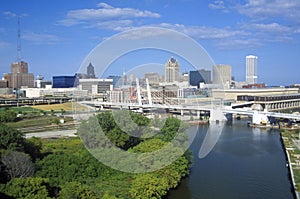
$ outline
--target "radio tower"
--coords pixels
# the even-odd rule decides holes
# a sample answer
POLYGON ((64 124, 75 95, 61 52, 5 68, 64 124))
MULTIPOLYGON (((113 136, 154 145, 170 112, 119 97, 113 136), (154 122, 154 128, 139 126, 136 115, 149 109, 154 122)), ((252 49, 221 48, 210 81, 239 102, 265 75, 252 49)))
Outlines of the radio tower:
POLYGON ((21 37, 20 22, 20 16, 18 16, 18 20, 17 25, 18 25, 17 40, 17 61, 20 62, 21 60, 21 37))

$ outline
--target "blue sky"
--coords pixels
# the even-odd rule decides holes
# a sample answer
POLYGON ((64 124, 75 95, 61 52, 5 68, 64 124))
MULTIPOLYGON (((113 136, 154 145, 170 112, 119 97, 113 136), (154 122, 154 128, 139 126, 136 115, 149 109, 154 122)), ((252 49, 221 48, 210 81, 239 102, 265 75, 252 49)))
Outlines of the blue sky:
MULTIPOLYGON (((0 4, 0 73, 9 72, 11 63, 17 60, 16 44, 17 26, 17 15, 21 15, 22 55, 22 60, 29 62, 29 70, 36 75, 40 74, 50 79, 52 75, 71 75, 78 71, 81 64, 90 51, 101 42, 115 34, 134 28, 151 26, 172 29, 186 34, 197 41, 209 54, 216 64, 228 64, 232 66, 233 74, 237 80, 241 81, 245 80, 245 56, 252 54, 258 56, 258 68, 259 82, 263 82, 269 85, 289 85, 293 83, 300 83, 299 73, 300 53, 300 0, 218 0, 214 1, 196 0, 114 0, 106 1, 86 0, 82 1, 76 0, 2 0, 0 4)), ((153 56, 156 63, 164 64, 169 58, 168 54, 162 53, 161 56, 153 56)), ((125 66, 120 66, 111 73, 121 74, 125 66)), ((125 68, 129 69, 138 63, 127 61, 125 68)), ((185 61, 180 65, 184 68, 185 61)))

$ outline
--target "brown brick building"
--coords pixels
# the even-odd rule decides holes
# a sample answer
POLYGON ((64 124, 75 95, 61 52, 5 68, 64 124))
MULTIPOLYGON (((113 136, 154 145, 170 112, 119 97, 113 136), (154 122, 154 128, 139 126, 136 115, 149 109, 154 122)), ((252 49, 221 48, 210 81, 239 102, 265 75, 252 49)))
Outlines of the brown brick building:
POLYGON ((5 74, 3 76, 4 80, 7 80, 8 84, 8 88, 21 88, 22 86, 24 87, 33 88, 34 86, 34 76, 32 73, 28 73, 28 63, 21 61, 19 62, 15 62, 11 64, 11 73, 5 74))

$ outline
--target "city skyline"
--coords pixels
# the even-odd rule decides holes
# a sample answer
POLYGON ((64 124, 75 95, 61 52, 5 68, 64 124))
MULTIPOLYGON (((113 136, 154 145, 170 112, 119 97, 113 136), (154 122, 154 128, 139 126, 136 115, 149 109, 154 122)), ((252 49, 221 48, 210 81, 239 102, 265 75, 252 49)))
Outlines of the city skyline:
MULTIPOLYGON (((1 1, 0 6, 0 74, 7 73, 11 64, 17 60, 17 15, 21 16, 22 60, 28 63, 31 73, 44 75, 47 80, 56 75, 68 75, 76 73, 86 55, 103 40, 122 31, 137 27, 143 27, 152 26, 173 29, 184 33, 196 40, 208 53, 216 64, 226 64, 231 65, 233 75, 237 81, 245 81, 246 66, 245 56, 252 54, 259 57, 258 70, 259 82, 263 82, 269 85, 288 85, 298 83, 297 71, 300 57, 296 54, 300 51, 300 25, 296 22, 300 15, 300 1, 292 0, 288 2, 281 0, 275 0, 270 2, 249 0, 238 3, 234 1, 218 1, 206 2, 191 0, 181 0, 174 2, 168 0, 157 2, 151 0, 137 1, 86 1, 82 2, 60 1, 50 1, 36 2, 27 0, 16 3, 9 1, 1 1)), ((149 63, 147 58, 139 60, 128 60, 124 65, 128 69, 142 63, 149 63)), ((170 56, 156 54, 152 58, 163 65, 170 56)), ((183 68, 185 64, 180 57, 176 57, 183 68)), ((116 69, 115 73, 111 75, 119 74, 116 69)))

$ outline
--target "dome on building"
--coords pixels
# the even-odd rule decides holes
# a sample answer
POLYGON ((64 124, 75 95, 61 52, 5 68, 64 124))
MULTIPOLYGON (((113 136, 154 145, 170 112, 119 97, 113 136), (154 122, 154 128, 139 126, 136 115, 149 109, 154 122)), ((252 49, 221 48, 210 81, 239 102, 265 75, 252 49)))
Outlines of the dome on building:
POLYGON ((172 62, 170 63, 175 63, 176 61, 177 60, 173 57, 171 57, 170 61, 172 62))
POLYGON ((251 107, 252 110, 261 111, 263 111, 264 110, 261 104, 253 104, 251 107))

